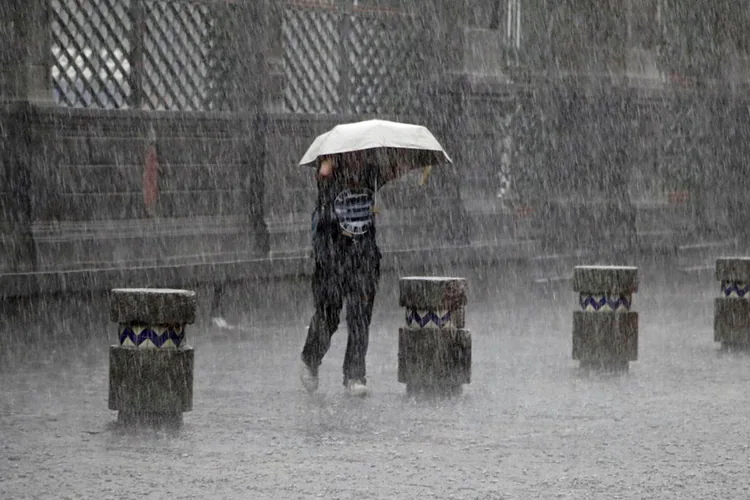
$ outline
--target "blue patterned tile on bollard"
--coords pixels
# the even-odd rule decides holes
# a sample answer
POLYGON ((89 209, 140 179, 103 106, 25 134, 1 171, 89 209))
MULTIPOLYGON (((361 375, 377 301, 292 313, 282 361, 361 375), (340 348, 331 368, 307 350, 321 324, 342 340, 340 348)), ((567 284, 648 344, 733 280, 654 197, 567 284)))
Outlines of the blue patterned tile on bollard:
POLYGON ((155 348, 170 349, 179 349, 185 340, 185 330, 183 325, 175 326, 150 326, 128 325, 120 325, 119 338, 120 345, 126 347, 135 347, 143 349, 155 348))

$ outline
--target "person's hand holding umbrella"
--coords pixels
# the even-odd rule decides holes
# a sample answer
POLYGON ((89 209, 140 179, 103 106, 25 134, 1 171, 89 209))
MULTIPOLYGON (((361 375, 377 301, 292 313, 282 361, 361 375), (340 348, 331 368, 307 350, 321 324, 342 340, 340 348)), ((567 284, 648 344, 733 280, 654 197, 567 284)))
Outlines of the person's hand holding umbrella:
POLYGON ((321 178, 325 178, 329 177, 333 175, 334 163, 333 158, 329 156, 321 160, 319 169, 318 174, 321 178))

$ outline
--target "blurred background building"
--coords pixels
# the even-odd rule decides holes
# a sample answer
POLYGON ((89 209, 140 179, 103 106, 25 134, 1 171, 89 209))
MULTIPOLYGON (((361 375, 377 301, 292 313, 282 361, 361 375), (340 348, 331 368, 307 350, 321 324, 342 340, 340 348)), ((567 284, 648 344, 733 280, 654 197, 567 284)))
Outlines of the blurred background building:
POLYGON ((594 253, 672 248, 685 242, 746 238, 748 111, 750 7, 707 0, 194 0, 5 0, 0 7, 0 213, 0 273, 13 273, 160 266, 176 267, 303 254, 309 243, 308 223, 314 192, 311 174, 295 164, 312 138, 339 122, 378 117, 423 123, 432 128, 456 160, 454 167, 437 170, 427 188, 417 188, 410 178, 384 189, 380 237, 386 249, 487 243, 510 249, 531 242, 541 252, 583 249, 594 253))

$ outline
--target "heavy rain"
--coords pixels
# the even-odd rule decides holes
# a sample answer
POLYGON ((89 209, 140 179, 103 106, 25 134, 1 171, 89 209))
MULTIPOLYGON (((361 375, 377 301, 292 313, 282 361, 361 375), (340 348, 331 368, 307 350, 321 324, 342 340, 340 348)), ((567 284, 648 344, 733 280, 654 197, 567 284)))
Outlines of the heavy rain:
POLYGON ((1 0, 0 5, 0 499, 351 499, 738 499, 750 496, 748 411, 750 407, 750 236, 747 198, 750 127, 750 7, 740 2, 669 0, 1 0))

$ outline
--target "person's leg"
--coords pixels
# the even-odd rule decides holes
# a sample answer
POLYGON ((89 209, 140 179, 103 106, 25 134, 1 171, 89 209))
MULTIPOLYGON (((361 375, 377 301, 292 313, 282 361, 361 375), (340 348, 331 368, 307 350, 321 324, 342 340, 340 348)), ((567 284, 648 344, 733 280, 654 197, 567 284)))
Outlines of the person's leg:
POLYGON ((302 360, 309 367, 313 374, 317 377, 317 370, 329 348, 331 343, 331 337, 338 327, 340 314, 343 304, 343 297, 340 281, 337 270, 332 267, 324 267, 317 264, 313 273, 312 284, 315 308, 315 312, 309 325, 307 338, 302 353, 302 360))
POLYGON ((349 381, 358 381, 366 385, 366 357, 369 340, 369 328, 372 317, 374 301, 377 290, 380 272, 379 267, 379 258, 367 259, 360 268, 349 277, 346 288, 348 339, 343 369, 344 385, 349 381))

